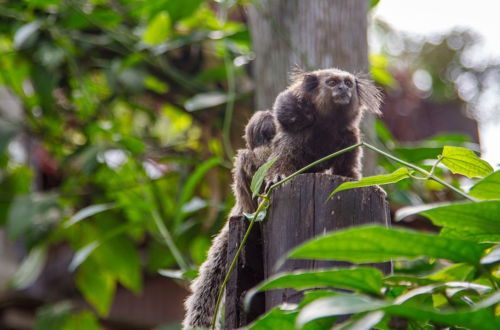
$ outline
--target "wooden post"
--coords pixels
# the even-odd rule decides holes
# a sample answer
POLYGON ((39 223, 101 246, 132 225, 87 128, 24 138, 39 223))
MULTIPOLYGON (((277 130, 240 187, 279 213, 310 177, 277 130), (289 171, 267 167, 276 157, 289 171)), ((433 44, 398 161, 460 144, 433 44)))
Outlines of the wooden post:
MULTIPOLYGON (((310 239, 328 232, 365 224, 376 223, 388 226, 390 222, 389 208, 381 189, 374 187, 359 188, 340 192, 327 202, 328 195, 338 186, 349 179, 338 176, 316 173, 318 174, 302 174, 273 191, 271 204, 267 218, 249 240, 239 261, 237 269, 233 274, 226 290, 226 329, 241 327, 251 322, 258 314, 284 302, 297 303, 303 296, 292 289, 266 291, 257 302, 253 301, 251 313, 246 315, 241 308, 243 293, 262 280, 280 272, 301 269, 312 269, 345 266, 350 263, 335 261, 301 260, 289 259, 276 270, 277 263, 289 250, 310 239), (251 281, 246 277, 251 276, 251 281)), ((228 257, 230 263, 248 225, 248 221, 239 218, 231 222, 228 257)), ((391 273, 391 263, 382 263, 375 265, 384 272, 391 273)))

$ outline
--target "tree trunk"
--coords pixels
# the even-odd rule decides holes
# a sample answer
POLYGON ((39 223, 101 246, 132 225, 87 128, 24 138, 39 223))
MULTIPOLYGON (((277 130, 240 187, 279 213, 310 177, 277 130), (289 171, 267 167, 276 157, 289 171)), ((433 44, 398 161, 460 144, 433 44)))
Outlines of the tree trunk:
MULTIPOLYGON (((363 72, 368 72, 367 22, 368 0, 261 0, 255 2, 255 6, 249 8, 249 18, 250 26, 256 58, 254 64, 254 79, 256 83, 256 103, 257 109, 270 109, 277 95, 286 88, 290 69, 297 65, 308 70, 335 67, 354 73, 363 72)), ((375 155, 366 150, 364 160, 364 175, 370 175, 374 173, 375 165, 375 155)), ((363 130, 368 140, 372 135, 373 117, 366 115, 363 124, 363 130)))

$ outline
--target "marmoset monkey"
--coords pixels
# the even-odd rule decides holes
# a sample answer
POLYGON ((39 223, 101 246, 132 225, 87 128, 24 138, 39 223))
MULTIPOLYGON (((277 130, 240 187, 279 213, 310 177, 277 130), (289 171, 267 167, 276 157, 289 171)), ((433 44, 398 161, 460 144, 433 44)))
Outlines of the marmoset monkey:
MULTIPOLYGON (((236 157, 233 172, 233 191, 235 195, 235 204, 228 217, 243 215, 243 212, 251 213, 255 211, 257 207, 256 200, 252 198, 250 187, 251 180, 257 169, 266 162, 271 152, 270 146, 276 132, 273 114, 269 111, 258 111, 250 119, 245 129, 246 149, 239 150, 236 157)), ((209 328, 211 325, 219 289, 227 272, 227 251, 229 222, 228 220, 219 233, 213 240, 206 261, 200 266, 199 275, 192 283, 190 288, 192 293, 185 302, 186 314, 183 324, 183 329, 200 328, 209 328)))
MULTIPOLYGON (((381 92, 368 80, 337 69, 328 69, 309 72, 296 72, 292 78, 292 84, 277 97, 272 111, 258 111, 250 120, 245 129, 245 137, 247 149, 238 150, 233 173, 233 190, 237 201, 230 213, 230 217, 255 212, 257 205, 250 190, 250 182, 257 168, 270 159, 277 157, 276 161, 270 169, 266 178, 266 186, 274 183, 316 160, 342 149, 360 142, 361 136, 359 124, 363 112, 367 110, 376 114, 380 113, 381 92)), ((184 329, 210 327, 214 312, 218 291, 226 274, 227 266, 228 222, 215 238, 206 261, 201 265, 198 278, 194 280, 191 286, 192 294, 185 302, 186 314, 183 324, 184 329)), ((327 171, 333 174, 359 179, 361 175, 361 153, 358 148, 324 162, 309 170, 310 173, 327 171)))
MULTIPOLYGON (((369 80, 338 69, 326 69, 310 72, 296 72, 292 77, 292 84, 277 97, 273 109, 277 125, 277 133, 272 142, 272 152, 270 158, 278 158, 270 169, 266 180, 271 183, 275 183, 305 166, 330 154, 360 142, 361 136, 359 126, 360 120, 364 111, 370 111, 375 114, 380 114, 381 93, 369 80)), ((358 179, 361 177, 361 150, 357 148, 348 152, 321 163, 306 172, 313 173, 326 171, 332 174, 358 179)))

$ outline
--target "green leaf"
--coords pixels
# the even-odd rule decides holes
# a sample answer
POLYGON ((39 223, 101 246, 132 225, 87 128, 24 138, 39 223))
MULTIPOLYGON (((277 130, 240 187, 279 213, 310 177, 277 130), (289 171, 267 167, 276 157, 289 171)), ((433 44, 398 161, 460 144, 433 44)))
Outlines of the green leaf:
POLYGON ((191 112, 213 107, 224 104, 228 101, 228 96, 224 93, 213 91, 215 92, 210 92, 197 94, 193 97, 187 100, 184 104, 185 109, 191 112))
POLYGON ((357 290, 377 295, 381 293, 383 274, 378 269, 367 267, 358 267, 349 269, 335 269, 308 271, 300 270, 288 273, 278 274, 270 278, 252 290, 254 293, 262 291, 280 288, 292 288, 298 290, 321 287, 339 288, 357 290))
POLYGON ((385 301, 371 298, 367 296, 347 294, 339 294, 334 296, 325 298, 319 299, 311 303, 302 309, 297 318, 297 324, 300 328, 307 323, 317 319, 337 315, 341 315, 359 313, 379 309, 388 305, 389 303, 385 301))
MULTIPOLYGON (((260 222, 264 220, 267 214, 267 210, 265 209, 260 211, 255 220, 256 222, 260 222)), ((243 212, 244 217, 249 221, 252 221, 255 216, 255 213, 257 212, 251 213, 243 212)))
POLYGON ((94 215, 116 207, 116 205, 111 203, 107 203, 109 204, 98 204, 89 206, 84 208, 80 210, 76 213, 64 224, 65 228, 67 228, 82 220, 92 216, 94 215))
POLYGON ((34 42, 39 32, 41 24, 37 21, 33 21, 22 26, 17 30, 14 36, 13 45, 13 49, 19 50, 30 47, 34 42))
POLYGON ((483 179, 479 181, 469 190, 469 194, 474 197, 485 200, 488 199, 500 199, 500 170, 487 176, 483 179))
POLYGON ((104 316, 108 314, 116 288, 116 282, 113 276, 96 265, 90 262, 86 262, 80 268, 78 273, 75 278, 77 287, 88 302, 94 306, 98 313, 102 316, 104 316))
POLYGON ((468 149, 459 147, 445 146, 443 150, 441 163, 444 165, 454 173, 461 174, 470 178, 475 177, 483 177, 494 171, 490 164, 485 161, 480 159, 473 151, 468 149))
POLYGON ((478 263, 483 250, 488 246, 469 241, 442 237, 432 234, 426 234, 400 229, 391 228, 391 229, 378 226, 363 226, 339 231, 308 241, 292 251, 288 256, 294 258, 340 260, 355 262, 378 262, 387 261, 393 258, 413 258, 424 256, 447 259, 458 262, 478 263))
POLYGON ((274 308, 262 317, 257 320, 250 325, 247 329, 252 330, 263 330, 286 329, 295 329, 295 319, 297 315, 297 312, 284 309, 279 306, 274 308))
POLYGON ((36 318, 35 323, 33 326, 33 330, 44 330, 48 329, 55 330, 62 330, 65 325, 69 319, 71 310, 74 308, 69 301, 62 301, 56 303, 52 305, 42 305, 36 312, 36 318))
POLYGON ((69 271, 73 272, 74 271, 83 263, 96 248, 100 246, 100 242, 96 241, 95 241, 86 245, 82 248, 77 251, 73 257, 71 262, 69 266, 68 267, 69 271))
POLYGON ((461 310, 456 312, 442 311, 421 306, 399 305, 393 305, 382 309, 388 314, 398 316, 424 322, 429 321, 443 325, 457 326, 471 329, 492 330, 499 329, 500 325, 499 319, 494 317, 493 311, 489 309, 481 309, 473 311, 467 310, 461 310))
POLYGON ((429 209, 419 213, 428 218, 436 225, 450 228, 458 230, 465 230, 476 233, 495 234, 500 234, 500 201, 484 201, 478 202, 455 203, 440 207, 429 209))
POLYGON ((47 250, 46 246, 39 246, 32 249, 27 257, 23 261, 20 267, 15 273, 9 283, 10 286, 18 290, 22 290, 27 288, 33 284, 38 277, 42 271, 45 265, 47 257, 47 250))
POLYGON ((500 261, 500 246, 498 246, 495 248, 485 256, 481 259, 481 264, 489 264, 496 263, 500 261))
POLYGON ((477 270, 471 265, 462 263, 454 264, 450 266, 440 270, 433 274, 426 276, 426 278, 435 281, 445 282, 456 281, 466 281, 471 280, 477 270))
POLYGON ((149 23, 145 32, 143 36, 143 40, 146 44, 151 45, 155 45, 160 43, 166 41, 171 34, 171 24, 170 17, 167 11, 162 11, 155 16, 149 23))
POLYGON ((276 158, 271 159, 258 168, 253 177, 251 183, 250 188, 252 192, 252 197, 254 198, 260 193, 261 187, 267 174, 267 173, 271 167, 275 162, 277 160, 277 156, 276 158))
POLYGON ((402 167, 390 174, 379 175, 362 178, 361 180, 353 182, 346 182, 337 187, 329 196, 328 199, 329 199, 336 193, 340 191, 361 187, 394 183, 410 177, 411 171, 404 167, 402 167))
POLYGON ((71 315, 68 319, 65 325, 61 330, 100 330, 102 326, 100 326, 97 318, 94 314, 89 311, 83 311, 75 315, 71 315))

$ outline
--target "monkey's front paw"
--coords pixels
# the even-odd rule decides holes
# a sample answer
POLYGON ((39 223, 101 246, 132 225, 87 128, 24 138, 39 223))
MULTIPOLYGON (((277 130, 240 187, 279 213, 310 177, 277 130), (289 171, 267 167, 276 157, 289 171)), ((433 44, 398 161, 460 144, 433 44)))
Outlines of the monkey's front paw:
POLYGON ((272 186, 287 177, 283 174, 276 174, 266 178, 265 183, 265 187, 264 192, 267 193, 271 187, 272 186))

